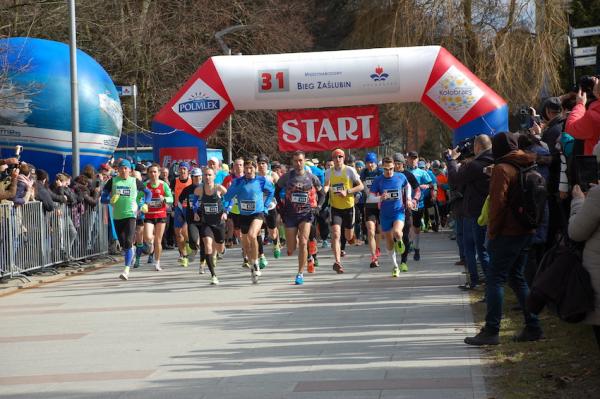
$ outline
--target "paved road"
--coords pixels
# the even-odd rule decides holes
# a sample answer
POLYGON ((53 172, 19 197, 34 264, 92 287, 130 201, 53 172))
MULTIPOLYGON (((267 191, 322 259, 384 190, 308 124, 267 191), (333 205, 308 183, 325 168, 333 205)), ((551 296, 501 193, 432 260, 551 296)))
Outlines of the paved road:
POLYGON ((0 398, 213 398, 360 399, 415 398, 423 399, 486 398, 478 350, 461 343, 464 335, 475 331, 467 296, 455 287, 464 279, 455 263, 455 243, 442 234, 426 234, 422 240, 422 261, 409 263, 410 271, 393 280, 389 259, 377 270, 370 270, 366 247, 350 247, 345 262, 346 274, 336 276, 331 269, 332 258, 328 249, 321 252, 321 264, 315 275, 307 275, 304 286, 292 286, 295 260, 287 257, 271 262, 258 285, 251 285, 249 271, 240 267, 239 249, 229 251, 218 267, 222 285, 209 287, 209 275, 198 275, 197 266, 186 269, 176 266, 174 251, 167 252, 163 272, 155 272, 147 265, 132 271, 129 282, 119 281, 119 265, 0 298, 0 398))

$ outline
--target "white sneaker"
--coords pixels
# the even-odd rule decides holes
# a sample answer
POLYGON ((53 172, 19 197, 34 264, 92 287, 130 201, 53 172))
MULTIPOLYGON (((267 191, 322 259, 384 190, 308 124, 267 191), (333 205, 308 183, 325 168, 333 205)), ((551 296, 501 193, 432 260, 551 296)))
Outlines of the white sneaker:
POLYGON ((254 273, 252 274, 254 274, 258 277, 259 277, 263 274, 262 273, 258 265, 255 264, 253 268, 254 273))
POLYGON ((211 279, 211 280, 210 284, 213 285, 219 285, 219 281, 217 277, 218 276, 213 276, 211 279))
POLYGON ((154 265, 156 271, 162 271, 162 269, 160 265, 160 261, 156 261, 154 265))
POLYGON ((129 272, 127 271, 123 271, 119 277, 120 277, 120 279, 127 281, 128 279, 129 272))
POLYGON ((253 285, 254 284, 258 284, 259 278, 259 277, 253 269, 252 272, 252 277, 251 277, 253 285))

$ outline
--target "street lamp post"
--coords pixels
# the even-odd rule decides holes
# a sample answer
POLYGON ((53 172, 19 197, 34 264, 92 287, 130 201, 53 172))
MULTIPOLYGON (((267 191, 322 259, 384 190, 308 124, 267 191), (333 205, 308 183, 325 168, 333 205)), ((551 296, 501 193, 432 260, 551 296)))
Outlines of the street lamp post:
POLYGON ((78 176, 80 171, 79 146, 79 115, 78 92, 77 72, 76 35, 76 23, 75 0, 70 0, 69 3, 70 27, 70 62, 71 96, 71 112, 72 144, 72 176, 78 176))
MULTIPOLYGON (((236 25, 224 29, 215 33, 214 37, 219 44, 225 55, 231 56, 232 54, 231 48, 228 47, 223 38, 226 34, 234 32, 243 29, 251 29, 255 27, 255 25, 236 25)), ((232 156, 232 115, 230 115, 228 121, 228 163, 232 164, 233 161, 232 156)))

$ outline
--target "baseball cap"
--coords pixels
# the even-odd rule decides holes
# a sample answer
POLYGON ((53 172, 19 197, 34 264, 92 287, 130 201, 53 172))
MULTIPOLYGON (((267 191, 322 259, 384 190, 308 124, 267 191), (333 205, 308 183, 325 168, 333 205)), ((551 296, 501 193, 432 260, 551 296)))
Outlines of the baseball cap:
POLYGON ((358 168, 363 168, 365 165, 363 161, 359 160, 355 162, 355 166, 358 168))
POLYGON ((417 165, 419 169, 420 168, 425 168, 426 166, 426 165, 425 161, 421 161, 423 160, 419 161, 417 165))
POLYGON ((344 156, 345 156, 345 154, 343 150, 339 149, 335 149, 331 154, 332 158, 334 158, 339 155, 344 156))
POLYGON ((190 169, 190 164, 187 162, 182 162, 179 164, 179 168, 185 168, 190 169))
POLYGON ((398 152, 393 155, 393 160, 394 162, 398 162, 405 163, 405 159, 402 153, 401 153, 398 152))
POLYGON ((121 160, 118 166, 121 167, 127 167, 131 169, 132 167, 132 165, 130 161, 128 160, 121 160))
POLYGON ((218 158, 213 156, 214 157, 210 157, 208 160, 208 162, 214 161, 212 162, 214 162, 218 165, 220 162, 218 158))
POLYGON ((411 158, 418 158, 418 153, 415 151, 411 151, 409 152, 408 153, 408 157, 411 158))
POLYGON ((368 153, 367 153, 365 158, 365 162, 376 163, 377 163, 377 156, 375 153, 371 152, 370 152, 368 153))
POLYGON ((271 168, 272 170, 278 168, 282 167, 281 166, 281 164, 277 161, 273 161, 271 164, 271 168))
POLYGON ((258 162, 262 162, 269 163, 269 160, 267 156, 263 154, 262 154, 258 156, 257 161, 258 162))
MULTIPOLYGON (((202 176, 202 172, 200 168, 193 168, 191 172, 191 176, 202 176)), ((181 165, 180 166, 181 168, 181 165)))

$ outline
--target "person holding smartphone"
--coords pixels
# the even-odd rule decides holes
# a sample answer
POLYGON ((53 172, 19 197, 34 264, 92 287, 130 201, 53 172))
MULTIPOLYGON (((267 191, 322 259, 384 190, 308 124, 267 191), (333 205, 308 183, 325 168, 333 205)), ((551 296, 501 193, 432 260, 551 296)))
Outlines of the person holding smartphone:
POLYGON ((581 87, 576 96, 576 104, 570 114, 566 122, 565 131, 577 139, 584 140, 584 155, 591 155, 594 147, 600 138, 600 101, 596 100, 600 97, 600 79, 597 77, 591 77, 594 83, 591 97, 581 87))

